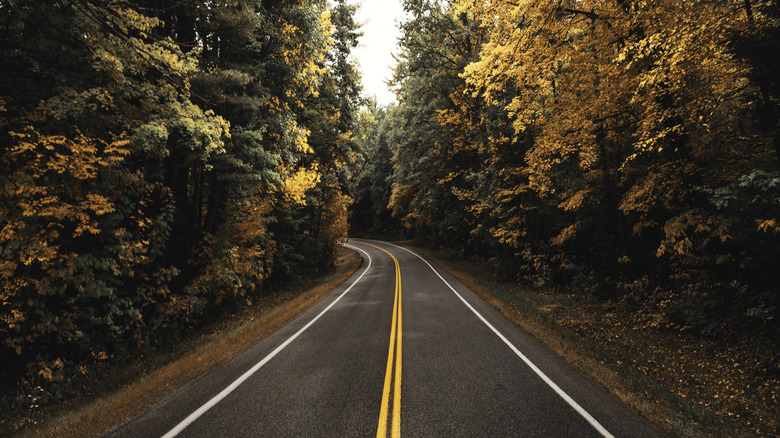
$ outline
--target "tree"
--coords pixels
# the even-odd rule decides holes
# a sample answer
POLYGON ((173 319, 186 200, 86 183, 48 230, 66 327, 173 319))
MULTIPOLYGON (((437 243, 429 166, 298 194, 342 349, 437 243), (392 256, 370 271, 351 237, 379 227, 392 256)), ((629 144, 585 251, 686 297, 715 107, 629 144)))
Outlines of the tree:
MULTIPOLYGON (((15 32, 3 32, 2 117, 3 214, 1 218, 3 306, 2 332, 4 373, 52 379, 72 372, 75 357, 104 359, 133 346, 124 338, 143 343, 145 326, 159 316, 160 306, 150 304, 167 297, 166 284, 179 270, 162 259, 171 238, 175 215, 175 192, 166 184, 164 158, 185 145, 193 161, 204 162, 222 151, 222 138, 229 128, 223 119, 191 103, 188 82, 197 64, 194 54, 185 54, 174 42, 160 34, 161 20, 138 13, 132 6, 80 1, 67 3, 27 2, 23 5, 7 4, 1 9, 4 27, 15 32)), ((166 303, 174 313, 180 310, 176 303, 166 303)))
MULTIPOLYGON (((401 103, 391 116, 398 133, 393 140, 394 169, 389 207, 409 230, 493 260, 509 260, 499 270, 538 285, 573 282, 581 289, 614 298, 628 293, 674 301, 684 320, 679 324, 713 333, 724 327, 751 321, 771 330, 778 297, 768 285, 777 281, 760 253, 774 253, 776 212, 772 199, 777 163, 777 95, 774 58, 758 55, 775 44, 777 8, 774 2, 582 1, 517 2, 457 0, 447 6, 439 2, 411 1, 404 3, 412 18, 403 26, 402 53, 395 79, 401 103)), ((374 142, 386 135, 377 130, 374 142)))
POLYGON ((393 182, 389 205, 394 215, 400 218, 405 227, 452 242, 457 242, 465 245, 474 226, 481 202, 474 194, 474 185, 480 171, 479 146, 471 143, 470 139, 485 133, 479 128, 474 134, 465 126, 451 122, 459 120, 459 116, 480 117, 474 111, 474 102, 465 95, 465 82, 459 75, 465 65, 473 60, 481 43, 481 35, 474 23, 463 17, 453 16, 440 2, 410 1, 403 6, 411 15, 411 19, 402 25, 403 34, 400 42, 403 50, 393 81, 397 84, 400 105, 393 113, 400 133, 393 139, 394 165, 393 182))
POLYGON ((390 235, 399 232, 388 208, 391 191, 391 180, 393 169, 393 155, 391 147, 399 133, 392 115, 395 106, 388 107, 378 106, 373 103, 361 113, 360 119, 359 140, 361 142, 362 160, 351 190, 355 199, 351 214, 351 228, 352 232, 390 235))
POLYGON ((0 191, 0 367, 4 387, 66 382, 102 360, 127 358, 134 352, 169 342, 224 309, 234 308, 266 290, 275 270, 278 281, 291 282, 305 274, 299 268, 322 270, 333 262, 335 244, 346 234, 347 181, 358 145, 352 137, 359 98, 359 77, 347 58, 359 35, 352 19, 354 8, 341 1, 331 9, 327 3, 302 1, 186 2, 76 0, 69 2, 0 2, 0 124, 2 185, 0 191))

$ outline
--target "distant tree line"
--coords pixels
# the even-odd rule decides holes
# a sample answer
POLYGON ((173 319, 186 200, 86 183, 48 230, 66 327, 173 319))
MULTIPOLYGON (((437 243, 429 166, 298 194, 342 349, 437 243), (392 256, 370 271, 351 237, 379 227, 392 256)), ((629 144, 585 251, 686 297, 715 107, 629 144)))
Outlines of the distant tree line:
POLYGON ((123 359, 148 347, 164 344, 213 316, 262 295, 272 283, 284 284, 331 267, 338 242, 347 232, 348 182, 360 147, 355 137, 361 104, 359 75, 348 57, 359 36, 353 17, 355 8, 344 1, 262 0, 229 1, 109 0, 0 0, 0 367, 0 392, 9 395, 15 386, 64 381, 104 361, 123 359))
MULTIPOLYGON (((497 274, 540 287, 565 287, 604 298, 630 300, 645 305, 650 324, 716 335, 747 329, 779 340, 780 250, 780 7, 777 1, 633 0, 451 1, 405 0, 408 17, 402 26, 400 61, 393 80, 400 102, 396 107, 376 109, 363 172, 355 182, 354 225, 369 233, 429 238, 435 244, 492 262, 497 274)), ((769 341, 762 355, 776 369, 780 357, 777 342, 769 341)))

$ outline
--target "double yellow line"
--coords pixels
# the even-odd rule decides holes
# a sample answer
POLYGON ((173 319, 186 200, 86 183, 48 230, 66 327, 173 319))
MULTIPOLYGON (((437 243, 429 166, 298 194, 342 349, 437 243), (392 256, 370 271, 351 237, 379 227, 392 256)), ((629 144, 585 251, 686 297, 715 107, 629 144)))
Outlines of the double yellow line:
POLYGON ((391 257, 395 265, 395 292, 389 349, 378 425, 376 438, 385 438, 387 434, 391 382, 393 386, 393 404, 391 428, 391 437, 396 438, 400 437, 401 386, 402 364, 402 296, 400 266, 398 260, 389 252, 384 249, 374 245, 362 243, 383 251, 391 257), (393 377, 393 366, 395 362, 395 372, 393 377))

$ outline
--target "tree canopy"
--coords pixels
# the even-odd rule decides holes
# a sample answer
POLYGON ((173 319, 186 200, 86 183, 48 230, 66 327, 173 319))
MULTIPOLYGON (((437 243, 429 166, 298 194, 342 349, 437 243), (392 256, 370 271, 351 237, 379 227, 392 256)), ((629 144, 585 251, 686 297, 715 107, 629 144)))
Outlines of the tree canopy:
POLYGON ((492 261, 498 274, 539 286, 573 286, 601 297, 630 298, 645 302, 658 316, 657 323, 714 334, 745 327, 756 328, 777 339, 780 232, 780 141, 778 77, 778 4, 773 1, 605 1, 408 0, 404 2, 409 18, 402 26, 401 51, 394 81, 400 104, 386 111, 368 148, 367 169, 390 183, 389 195, 375 190, 356 191, 356 206, 385 206, 392 214, 379 226, 405 236, 423 236, 438 245, 492 261), (392 153, 388 176, 374 169, 392 153))
POLYGON ((0 204, 0 370, 4 389, 22 380, 26 385, 67 379, 102 361, 123 358, 140 349, 164 343, 226 309, 231 309, 264 293, 272 283, 288 283, 332 265, 336 244, 347 235, 348 184, 358 147, 355 138, 361 89, 360 77, 349 56, 359 37, 353 6, 341 1, 128 1, 79 0, 73 1, 0 1, 0 204))

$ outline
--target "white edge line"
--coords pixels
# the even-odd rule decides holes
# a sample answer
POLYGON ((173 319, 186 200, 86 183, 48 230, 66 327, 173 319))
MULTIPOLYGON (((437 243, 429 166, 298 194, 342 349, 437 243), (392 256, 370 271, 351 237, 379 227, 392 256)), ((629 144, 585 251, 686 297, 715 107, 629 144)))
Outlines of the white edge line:
POLYGON ((531 369, 552 389, 605 438, 614 438, 612 434, 566 393, 520 351, 457 292, 428 261, 413 251, 400 246, 389 243, 388 244, 407 251, 421 260, 437 275, 462 302, 520 358, 531 369))
POLYGON ((370 255, 362 249, 345 244, 345 246, 363 253, 368 257, 368 265, 361 275, 337 298, 320 313, 297 332, 233 382, 228 386, 175 426, 161 438, 171 438, 176 436, 203 414, 227 396, 263 366, 272 359, 312 325, 331 308, 358 283, 369 270, 372 262, 370 255))

